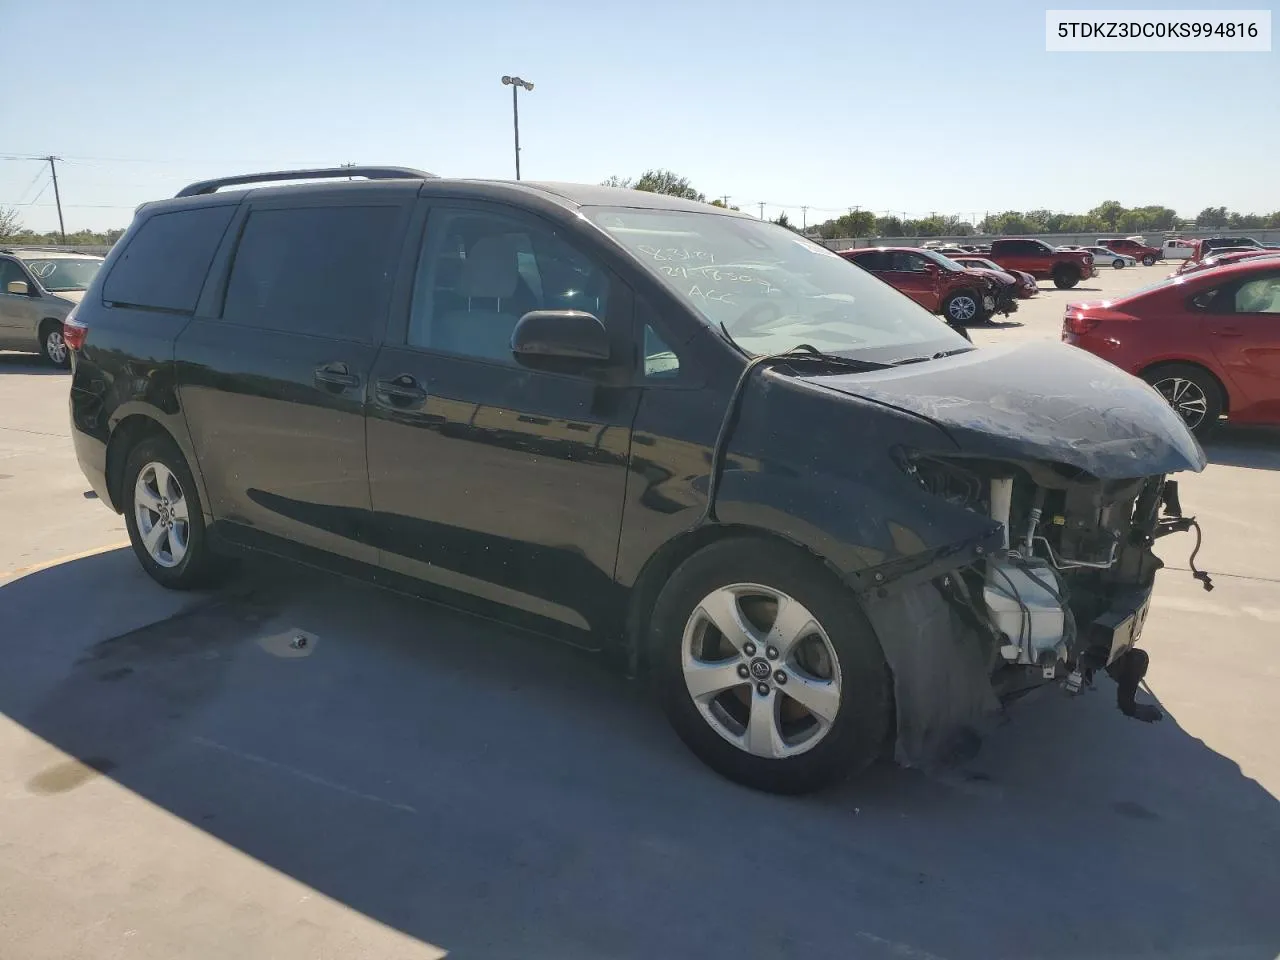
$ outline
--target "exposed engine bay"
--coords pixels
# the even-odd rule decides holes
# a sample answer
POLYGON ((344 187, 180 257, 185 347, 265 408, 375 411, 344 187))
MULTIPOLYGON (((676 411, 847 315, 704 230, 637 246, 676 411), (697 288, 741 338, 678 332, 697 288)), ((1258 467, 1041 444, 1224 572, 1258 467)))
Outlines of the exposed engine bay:
POLYGON ((1091 686, 1097 672, 1105 671, 1117 682, 1117 705, 1127 715, 1149 722, 1161 718, 1155 706, 1138 704, 1134 696, 1147 667, 1147 655, 1137 647, 1157 571, 1164 565, 1151 549, 1156 540, 1168 534, 1194 529, 1197 537, 1190 568, 1206 589, 1213 589, 1209 577, 1194 566, 1201 536, 1194 517, 1183 517, 1175 482, 1160 476, 1102 481, 1075 467, 1041 462, 1007 462, 958 457, 939 458, 912 454, 900 464, 926 495, 986 516, 999 526, 999 546, 895 596, 870 597, 868 611, 880 634, 894 672, 899 724, 897 760, 917 765, 948 759, 976 736, 1001 702, 1054 681, 1069 695, 1091 686))

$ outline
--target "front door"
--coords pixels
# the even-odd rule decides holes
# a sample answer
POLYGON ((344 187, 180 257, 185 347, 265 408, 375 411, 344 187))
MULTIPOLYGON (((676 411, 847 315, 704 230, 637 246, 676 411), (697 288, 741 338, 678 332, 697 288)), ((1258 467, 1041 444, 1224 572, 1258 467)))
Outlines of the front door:
POLYGON ((1280 421, 1280 269, 1253 276, 1231 290, 1225 291, 1224 303, 1206 320, 1210 343, 1218 360, 1246 402, 1232 404, 1231 417, 1241 422, 1251 421, 1272 422, 1280 421))
POLYGON ((195 318, 177 339, 176 356, 180 392, 196 455, 205 478, 217 529, 232 540, 321 562, 332 555, 373 564, 363 407, 377 345, 385 326, 390 293, 413 203, 410 186, 399 197, 388 191, 362 198, 330 194, 255 203, 228 231, 238 238, 218 315, 195 318))
POLYGON ((882 278, 922 306, 932 312, 937 312, 940 306, 937 290, 937 267, 923 255, 906 251, 893 251, 888 254, 890 261, 888 265, 889 269, 881 273, 882 278))
POLYGON ((40 301, 31 279, 17 260, 9 257, 0 257, 0 347, 27 350, 34 349, 37 343, 37 325, 40 301), (8 291, 8 283, 20 281, 28 285, 28 294, 15 294, 8 291))
POLYGON ((434 202, 431 206, 406 318, 379 354, 372 373, 368 426, 370 484, 381 566, 428 583, 462 606, 523 612, 536 627, 563 625, 580 629, 600 626, 617 601, 614 574, 625 492, 631 428, 640 395, 628 368, 635 365, 631 290, 574 245, 549 221, 486 204, 434 202), (578 309, 594 314, 606 325, 622 369, 611 376, 575 376, 528 370, 515 362, 509 343, 518 318, 532 309, 578 309))

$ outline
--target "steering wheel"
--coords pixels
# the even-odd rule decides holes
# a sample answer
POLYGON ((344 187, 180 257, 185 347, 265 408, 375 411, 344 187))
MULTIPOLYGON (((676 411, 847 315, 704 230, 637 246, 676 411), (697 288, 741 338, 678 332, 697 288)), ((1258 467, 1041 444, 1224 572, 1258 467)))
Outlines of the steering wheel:
POLYGON ((746 310, 731 324, 726 324, 731 333, 736 332, 740 334, 748 333, 767 322, 771 320, 777 320, 783 316, 783 312, 776 303, 766 300, 753 305, 746 310), (771 312, 771 316, 766 319, 763 315, 767 312, 771 312))

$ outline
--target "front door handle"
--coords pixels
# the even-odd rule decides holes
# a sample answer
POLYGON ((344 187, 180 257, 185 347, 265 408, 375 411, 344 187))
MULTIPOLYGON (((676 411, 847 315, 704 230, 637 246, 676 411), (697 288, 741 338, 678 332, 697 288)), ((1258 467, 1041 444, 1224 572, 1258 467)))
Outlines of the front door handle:
POLYGON ((426 390, 417 379, 407 373, 395 377, 376 380, 375 396, 380 403, 402 409, 420 406, 426 399, 428 395, 426 390))
POLYGON ((314 372, 314 381, 317 386, 324 388, 344 390, 358 387, 361 381, 359 376, 351 373, 346 363, 340 362, 335 362, 319 366, 314 372))

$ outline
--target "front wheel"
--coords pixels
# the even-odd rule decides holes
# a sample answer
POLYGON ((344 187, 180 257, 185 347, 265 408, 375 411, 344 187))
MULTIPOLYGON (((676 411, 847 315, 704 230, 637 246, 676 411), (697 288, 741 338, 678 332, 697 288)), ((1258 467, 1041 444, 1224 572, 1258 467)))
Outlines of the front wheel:
POLYGON ((40 348, 41 354, 45 361, 53 366, 65 369, 70 366, 70 351, 63 338, 61 323, 51 320, 42 324, 40 331, 40 348))
POLYGON ((1118 270, 1124 268, 1125 264, 1122 259, 1116 258, 1118 259, 1113 260, 1113 268, 1118 270))
POLYGON ((1070 289, 1077 285, 1081 277, 1080 271, 1071 265, 1061 264, 1053 270, 1053 280, 1057 288, 1062 289, 1070 289))
POLYGON ((663 589, 652 612, 648 640, 653 679, 662 708, 679 737, 705 764, 732 781, 771 793, 798 794, 823 788, 865 767, 879 755, 890 725, 890 677, 877 638, 850 591, 818 560, 801 549, 753 537, 734 537, 708 546, 681 564, 663 589))
POLYGON ((1143 256, 1142 260, 1143 266, 1153 266, 1156 261, 1156 256, 1149 254, 1143 256))
POLYGON ((191 589, 209 584, 223 568, 220 558, 214 556, 208 543, 199 497, 193 477, 183 455, 168 437, 151 436, 141 441, 130 452, 126 461, 122 497, 127 527, 132 547, 142 566, 155 581, 169 589, 191 589))
POLYGON ((1223 399, 1221 390, 1214 377, 1202 368, 1191 364, 1170 364, 1143 372, 1142 378, 1157 390, 1179 415, 1188 429, 1202 439, 1208 436, 1216 426, 1223 410, 1223 399))
POLYGON ((984 315, 983 305, 976 294, 971 291, 961 291, 951 295, 943 304, 943 311, 949 323, 956 325, 963 325, 982 322, 984 315))

